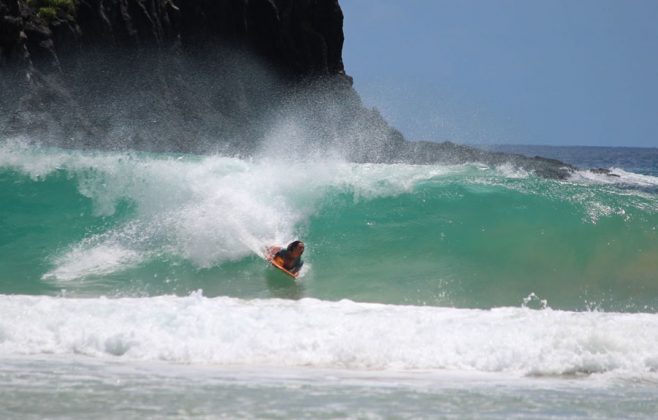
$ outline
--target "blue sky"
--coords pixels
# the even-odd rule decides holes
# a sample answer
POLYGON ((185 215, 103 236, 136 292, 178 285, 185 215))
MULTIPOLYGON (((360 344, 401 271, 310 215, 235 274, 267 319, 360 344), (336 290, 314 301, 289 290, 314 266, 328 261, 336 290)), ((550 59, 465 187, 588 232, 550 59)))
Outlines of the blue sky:
POLYGON ((410 140, 452 140, 460 143, 637 146, 658 147, 658 0, 339 0, 344 13, 345 42, 343 56, 347 73, 354 77, 355 87, 367 105, 375 107, 410 140))

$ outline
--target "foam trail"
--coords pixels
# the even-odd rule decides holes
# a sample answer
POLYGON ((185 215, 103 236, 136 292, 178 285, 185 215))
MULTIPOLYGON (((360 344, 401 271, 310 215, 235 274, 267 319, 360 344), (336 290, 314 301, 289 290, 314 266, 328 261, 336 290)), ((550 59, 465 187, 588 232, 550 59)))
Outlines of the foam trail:
POLYGON ((127 222, 70 246, 54 258, 55 267, 44 275, 44 279, 70 280, 76 277, 107 274, 114 270, 127 269, 148 259, 150 255, 168 254, 190 261, 198 267, 206 267, 240 259, 252 254, 261 255, 264 246, 285 243, 299 236, 298 227, 312 215, 328 190, 337 188, 351 191, 358 200, 399 194, 411 190, 418 182, 461 169, 405 165, 358 165, 336 160, 295 163, 265 159, 254 161, 218 156, 205 157, 153 155, 133 153, 86 152, 36 148, 9 142, 0 147, 0 167, 14 169, 38 180, 62 172, 76 178, 79 192, 92 200, 96 215, 107 216, 115 213, 118 203, 127 201, 133 204, 134 214, 127 222), (104 253, 108 255, 108 263, 100 262, 98 256, 104 253))
POLYGON ((139 254, 131 250, 125 249, 119 246, 113 246, 109 244, 102 244, 91 248, 79 247, 59 257, 56 262, 56 267, 43 275, 43 279, 50 280, 54 279, 64 281, 69 281, 77 279, 81 277, 90 275, 99 276, 111 273, 124 267, 129 267, 137 264, 143 259, 139 254))
POLYGON ((300 366, 361 369, 442 369, 489 372, 510 372, 529 375, 551 375, 616 372, 623 375, 655 377, 658 370, 658 315, 560 311, 507 308, 479 310, 356 303, 349 301, 331 302, 308 299, 299 301, 269 300, 244 300, 229 298, 206 298, 197 293, 183 298, 164 296, 150 298, 94 299, 72 299, 45 297, 0 296, 0 355, 82 354, 94 357, 254 366, 300 366))

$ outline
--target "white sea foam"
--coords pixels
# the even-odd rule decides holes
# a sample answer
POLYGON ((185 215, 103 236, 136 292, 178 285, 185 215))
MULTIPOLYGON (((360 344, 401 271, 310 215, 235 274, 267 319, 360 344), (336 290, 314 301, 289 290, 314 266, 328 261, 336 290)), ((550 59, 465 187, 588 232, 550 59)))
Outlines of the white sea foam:
POLYGON ((658 177, 628 172, 619 168, 612 167, 609 174, 596 173, 589 170, 581 170, 574 172, 571 178, 574 181, 608 185, 611 184, 621 184, 640 187, 653 187, 658 186, 658 177))
POLYGON ((88 248, 82 246, 78 246, 58 258, 54 269, 43 275, 43 279, 54 279, 68 281, 91 275, 98 276, 111 273, 122 267, 131 266, 138 263, 143 258, 137 252, 107 243, 88 248))
POLYGON ((286 243, 300 235, 298 230, 331 190, 350 193, 357 200, 395 195, 411 191, 417 183, 461 170, 463 167, 449 167, 406 165, 356 164, 335 160, 293 162, 266 158, 249 160, 218 156, 172 156, 129 153, 68 151, 59 149, 42 149, 9 142, 0 147, 0 167, 13 168, 38 180, 59 171, 75 178, 80 193, 92 200, 97 215, 111 215, 122 200, 133 204, 134 214, 123 224, 74 244, 53 259, 54 267, 43 278, 65 280, 129 268, 152 255, 167 253, 190 261, 201 268, 259 253, 265 245, 286 243))
POLYGON ((530 175, 528 171, 521 168, 516 167, 510 163, 504 163, 506 164, 497 165, 496 168, 497 172, 503 175, 504 177, 514 179, 522 179, 526 178, 530 175))
POLYGON ((349 301, 331 302, 306 299, 299 301, 271 300, 242 300, 231 298, 206 298, 197 293, 187 297, 164 296, 148 298, 92 299, 16 296, 0 296, 0 355, 81 354, 96 358, 117 358, 123 360, 150 360, 242 366, 301 366, 358 369, 443 369, 463 371, 506 372, 533 375, 552 375, 615 372, 630 376, 655 375, 658 370, 658 315, 498 308, 491 310, 479 310, 356 303, 349 301))

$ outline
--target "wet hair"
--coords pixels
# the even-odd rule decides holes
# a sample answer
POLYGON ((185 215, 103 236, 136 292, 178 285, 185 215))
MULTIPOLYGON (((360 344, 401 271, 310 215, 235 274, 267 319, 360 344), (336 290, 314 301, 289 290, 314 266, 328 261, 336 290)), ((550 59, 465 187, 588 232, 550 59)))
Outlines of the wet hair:
POLYGON ((292 251, 297 248, 301 243, 302 245, 302 241, 297 240, 292 242, 287 246, 287 251, 292 251))

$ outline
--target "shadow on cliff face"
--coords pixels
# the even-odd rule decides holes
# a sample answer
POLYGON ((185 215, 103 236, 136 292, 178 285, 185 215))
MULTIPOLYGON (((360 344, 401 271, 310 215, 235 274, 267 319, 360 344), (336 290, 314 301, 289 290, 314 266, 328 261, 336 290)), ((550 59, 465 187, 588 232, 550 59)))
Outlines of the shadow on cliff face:
POLYGON ((48 144, 73 147, 130 148, 161 151, 194 152, 228 151, 246 153, 253 149, 274 118, 279 118, 282 108, 290 109, 291 97, 310 88, 306 81, 324 79, 344 86, 346 102, 358 98, 351 88, 351 79, 345 75, 341 55, 343 40, 343 15, 337 0, 86 0, 57 4, 34 0, 0 0, 0 87, 9 94, 0 95, 0 135, 25 137, 48 144))
MULTIPOLYGON (((16 106, 16 111, 7 115, 5 131, 9 135, 25 134, 44 144, 71 147, 121 149, 128 148, 153 151, 206 153, 219 149, 247 151, 264 130, 264 120, 284 88, 284 83, 253 58, 228 49, 214 51, 203 57, 184 57, 179 54, 150 50, 141 51, 87 50, 84 56, 59 57, 66 65, 66 72, 50 74, 32 73, 30 82, 34 87, 16 103, 5 103, 6 107, 16 106)), ((12 98, 3 102, 16 101, 12 98)))

